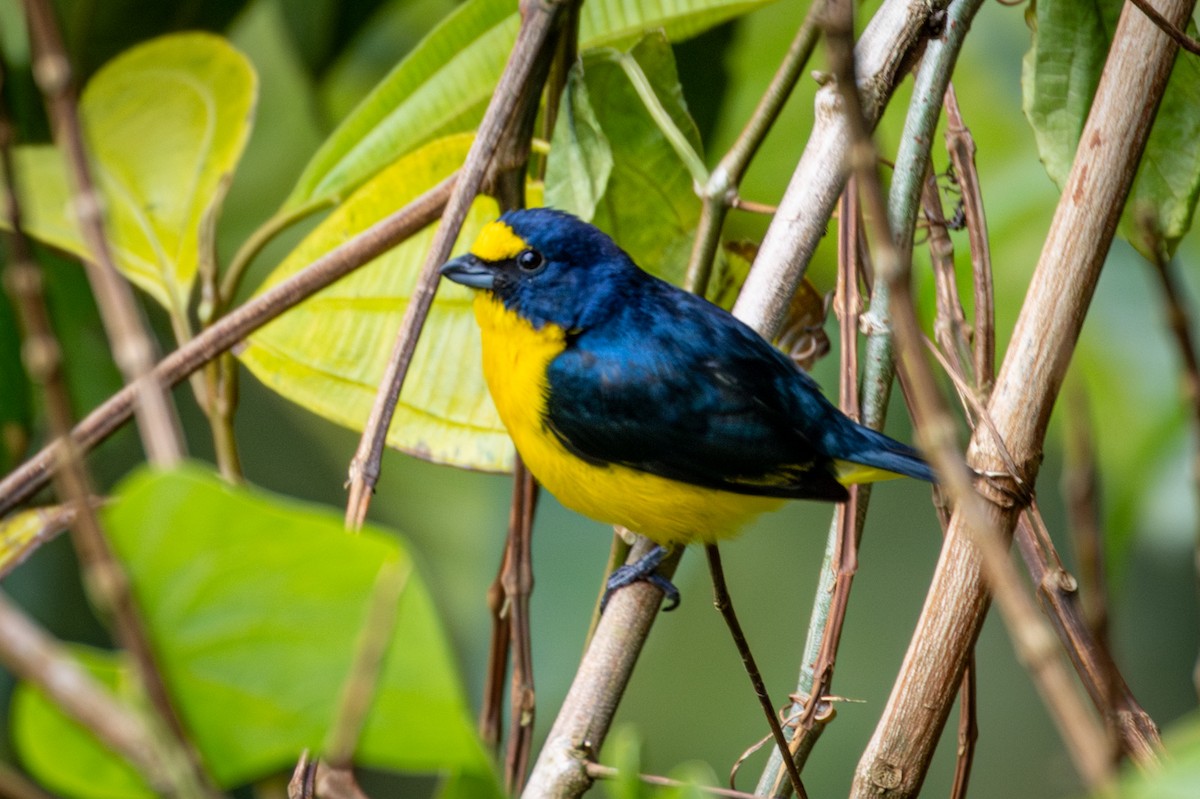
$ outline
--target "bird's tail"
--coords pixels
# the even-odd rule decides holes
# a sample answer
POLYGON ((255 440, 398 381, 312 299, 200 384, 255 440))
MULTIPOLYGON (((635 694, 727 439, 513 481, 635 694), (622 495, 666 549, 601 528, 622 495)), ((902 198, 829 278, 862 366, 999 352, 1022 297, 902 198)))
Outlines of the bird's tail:
POLYGON ((847 456, 836 461, 838 481, 844 485, 872 482, 906 476, 930 482, 935 480, 934 473, 928 464, 915 449, 874 430, 860 426, 857 430, 860 439, 847 456))

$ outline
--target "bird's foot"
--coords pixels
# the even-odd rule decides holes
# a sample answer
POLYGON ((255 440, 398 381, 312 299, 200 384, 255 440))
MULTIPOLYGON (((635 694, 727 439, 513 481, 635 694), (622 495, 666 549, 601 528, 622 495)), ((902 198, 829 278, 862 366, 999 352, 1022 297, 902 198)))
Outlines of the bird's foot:
POLYGON ((636 582, 647 582, 662 590, 667 603, 663 609, 664 613, 672 610, 680 604, 680 593, 670 580, 656 570, 669 553, 669 550, 661 546, 656 546, 633 564, 626 564, 617 568, 608 578, 605 592, 601 600, 600 609, 602 613, 613 594, 618 590, 636 582))

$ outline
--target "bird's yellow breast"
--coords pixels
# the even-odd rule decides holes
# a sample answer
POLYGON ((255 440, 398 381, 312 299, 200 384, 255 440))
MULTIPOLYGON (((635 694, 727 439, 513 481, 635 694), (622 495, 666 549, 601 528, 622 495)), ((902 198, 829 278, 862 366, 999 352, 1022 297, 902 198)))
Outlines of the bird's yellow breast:
POLYGON ((538 329, 485 292, 478 293, 473 307, 482 335, 484 375, 497 410, 524 462, 541 484, 569 508, 597 520, 626 527, 663 544, 711 541, 735 534, 750 517, 780 507, 782 499, 732 493, 691 485, 617 465, 593 465, 569 452, 550 429, 545 419, 549 389, 547 367, 566 347, 566 331, 550 323, 538 329))

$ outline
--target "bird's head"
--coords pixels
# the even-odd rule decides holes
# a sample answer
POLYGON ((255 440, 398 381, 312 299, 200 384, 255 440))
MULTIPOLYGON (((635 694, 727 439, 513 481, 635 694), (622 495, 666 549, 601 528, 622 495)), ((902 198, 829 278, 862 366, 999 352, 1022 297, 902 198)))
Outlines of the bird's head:
POLYGON ((495 221, 484 226, 468 253, 443 264, 440 274, 455 282, 489 293, 507 307, 538 327, 550 322, 567 330, 585 328, 618 305, 634 283, 646 276, 605 233, 569 214, 544 207, 507 212, 495 221))

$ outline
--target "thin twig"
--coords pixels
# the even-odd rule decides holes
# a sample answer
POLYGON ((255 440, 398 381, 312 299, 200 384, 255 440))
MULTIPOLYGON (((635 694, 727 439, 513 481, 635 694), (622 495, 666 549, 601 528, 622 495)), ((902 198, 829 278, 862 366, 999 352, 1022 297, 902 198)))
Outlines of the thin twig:
POLYGON ((764 682, 734 609, 725 579, 718 546, 714 544, 706 544, 705 549, 712 578, 714 593, 714 605, 721 614, 730 631, 757 698, 765 713, 771 733, 785 764, 792 788, 800 799, 807 797, 798 769, 791 755, 787 739, 784 735, 764 682))
MULTIPOLYGON (((216 792, 173 707, 156 663, 143 620, 135 603, 124 570, 111 553, 93 501, 94 491, 77 446, 60 448, 56 488, 65 503, 73 509, 72 541, 80 561, 88 594, 111 624, 118 644, 130 654, 139 685, 169 736, 161 743, 165 748, 178 750, 179 758, 191 765, 181 777, 188 793, 212 793, 216 792)), ((0 110, 0 164, 2 168, 9 257, 3 281, 12 295, 22 328, 24 360, 31 382, 41 388, 52 433, 63 437, 71 430, 72 410, 62 370, 62 350, 54 334, 44 295, 40 270, 32 259, 32 253, 23 229, 11 150, 12 129, 6 109, 0 110)))
POLYGON ((1104 537, 1099 518, 1099 479, 1092 440, 1092 422, 1087 397, 1080 385, 1068 386, 1065 399, 1069 410, 1065 415, 1065 450, 1061 486, 1068 522, 1068 528, 1078 561, 1080 603, 1084 620, 1093 639, 1107 651, 1109 640, 1109 617, 1107 584, 1104 551, 1104 537))
POLYGON ((506 543, 498 571, 486 594, 486 601, 492 621, 492 625, 478 726, 480 738, 494 755, 498 753, 501 736, 504 691, 511 637, 511 616, 503 583, 506 574, 511 568, 512 547, 511 537, 506 543))
MULTIPOLYGON (((844 620, 851 572, 846 572, 844 551, 851 541, 856 547, 863 530, 869 486, 852 486, 851 500, 838 506, 829 530, 792 704, 785 710, 784 717, 797 719, 792 728, 790 747, 798 767, 802 768, 813 745, 833 716, 825 711, 830 707, 821 694, 828 690, 836 647, 826 648, 826 640, 840 635, 831 633, 832 619, 844 620)), ((839 405, 844 414, 856 420, 861 419, 858 382, 858 336, 862 300, 859 289, 859 221, 857 191, 852 177, 848 182, 839 207, 837 284, 834 308, 839 321, 840 368, 839 373, 839 405)), ((788 787, 784 780, 783 762, 777 751, 772 751, 756 786, 756 793, 779 797, 788 787)), ((867 404, 880 401, 880 396, 874 392, 867 404)))
POLYGON ((1173 24, 1160 13, 1146 0, 1132 0, 1133 4, 1141 11, 1162 31, 1173 39, 1182 48, 1193 55, 1200 55, 1200 42, 1186 34, 1182 28, 1173 24))
POLYGON ((977 390, 981 396, 990 396, 995 374, 995 331, 993 275, 990 253, 990 243, 979 178, 974 159, 975 143, 961 116, 953 86, 949 84, 942 103, 946 113, 946 143, 960 191, 969 240, 974 290, 974 324, 972 340, 974 348, 974 372, 977 390))
MULTIPOLYGON (((171 386, 183 380, 213 358, 237 344, 246 336, 292 307, 369 262, 437 219, 457 178, 455 173, 399 210, 313 262, 301 271, 227 314, 156 365, 152 375, 163 385, 171 386)), ((7 512, 45 485, 53 472, 62 442, 61 438, 50 444, 0 481, 0 514, 7 512)), ((90 413, 72 430, 72 437, 82 452, 99 443, 129 418, 134 402, 134 389, 128 385, 90 413)))
POLYGON ((37 508, 0 520, 0 554, 0 581, 20 565, 41 545, 56 538, 68 529, 75 522, 76 512, 74 504, 62 504, 53 506, 37 508))
MULTIPOLYGON (((750 320, 760 333, 773 334, 781 324, 789 302, 806 269, 813 252, 825 234, 826 226, 849 173, 849 142, 838 88, 831 82, 818 90, 814 105, 814 128, 733 310, 737 316, 750 320)), ((874 127, 908 59, 908 54, 924 40, 928 17, 947 6, 942 0, 886 0, 867 25, 855 47, 855 62, 863 106, 869 127, 874 127)))
POLYGON ((532 530, 538 495, 538 485, 519 457, 514 470, 514 494, 510 512, 508 545, 503 562, 501 581, 504 591, 512 658, 512 674, 510 694, 510 730, 505 761, 505 785, 511 795, 519 794, 524 785, 531 751, 536 707, 533 676, 532 639, 529 611, 533 584, 531 544, 532 530))
MULTIPOLYGON (((150 462, 167 467, 180 460, 184 451, 180 427, 166 388, 151 374, 155 356, 155 347, 141 320, 131 288, 116 270, 104 228, 102 200, 93 182, 80 123, 70 67, 49 0, 24 0, 33 55, 33 74, 44 96, 58 146, 64 153, 75 192, 73 204, 82 234, 92 256, 83 261, 116 362, 128 384, 135 388, 138 400, 136 412, 143 444, 150 462)), ((174 308, 173 313, 183 315, 183 308, 174 308)))
POLYGON ((58 708, 96 735, 103 744, 131 764, 155 790, 174 796, 186 796, 176 780, 178 775, 166 759, 156 739, 132 710, 121 703, 71 656, 67 650, 39 627, 0 591, 0 659, 14 674, 36 686, 58 708))
MULTIPOLYGON (((925 182, 922 199, 928 232, 928 247, 936 284, 936 305, 935 334, 945 356, 943 367, 946 372, 956 377, 955 384, 966 407, 974 409, 969 400, 975 399, 980 381, 991 384, 992 376, 973 373, 978 362, 990 363, 993 356, 985 353, 983 358, 973 358, 965 315, 958 292, 953 247, 941 204, 936 178, 930 173, 925 182)), ((954 773, 950 793, 951 799, 965 799, 968 792, 978 737, 975 654, 972 650, 965 667, 959 692, 959 719, 954 773)), ((945 504, 938 504, 938 517, 944 535, 949 526, 950 514, 945 504)), ((979 259, 972 258, 976 278, 980 268, 990 269, 990 263, 981 267, 979 259)), ((976 310, 983 317, 990 317, 992 309, 983 307, 976 310)), ((953 91, 948 88, 945 97, 951 97, 953 91)), ((973 169, 973 161, 967 166, 973 169)))
POLYGON ((522 8, 522 22, 510 58, 474 139, 410 297, 388 362, 356 452, 349 466, 346 526, 354 530, 362 526, 380 471, 380 464, 388 430, 415 349, 438 284, 440 266, 447 258, 471 204, 483 184, 502 138, 514 120, 524 120, 528 108, 537 104, 555 47, 554 33, 567 7, 578 0, 554 0, 550 2, 525 4, 522 8))
POLYGON ((788 50, 747 122, 733 144, 711 172, 699 192, 702 205, 698 229, 685 275, 685 285, 690 291, 702 293, 707 283, 720 242, 724 221, 730 207, 744 207, 749 204, 740 201, 738 195, 740 184, 750 163, 781 113, 814 49, 820 32, 817 22, 826 0, 812 0, 809 9, 788 50))

